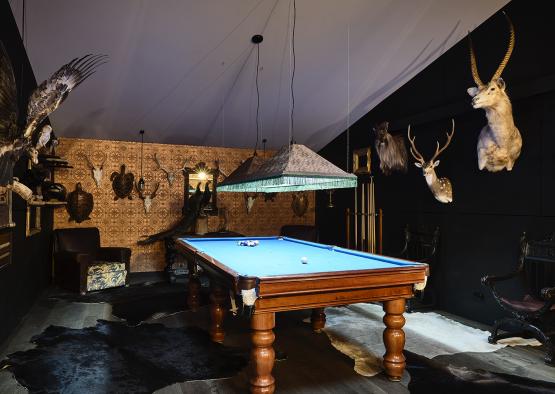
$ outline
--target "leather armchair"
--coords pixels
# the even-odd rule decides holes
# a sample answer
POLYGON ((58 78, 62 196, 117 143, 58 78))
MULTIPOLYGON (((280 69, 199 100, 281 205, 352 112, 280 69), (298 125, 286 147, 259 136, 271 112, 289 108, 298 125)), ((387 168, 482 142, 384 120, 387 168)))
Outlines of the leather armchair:
POLYGON ((70 228, 54 230, 54 245, 53 250, 55 283, 64 288, 84 294, 88 291, 98 290, 106 288, 128 285, 128 278, 131 253, 130 248, 116 247, 100 247, 100 236, 98 228, 70 228))

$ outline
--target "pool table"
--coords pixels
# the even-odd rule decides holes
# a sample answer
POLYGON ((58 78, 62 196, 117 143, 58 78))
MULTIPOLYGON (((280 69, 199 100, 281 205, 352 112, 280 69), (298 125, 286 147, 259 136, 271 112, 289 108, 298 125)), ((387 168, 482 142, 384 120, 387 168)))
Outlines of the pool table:
POLYGON ((324 307, 362 302, 379 301, 383 303, 385 329, 383 334, 386 351, 384 358, 384 368, 388 377, 395 381, 400 380, 405 367, 403 351, 405 336, 403 331, 405 300, 413 296, 415 288, 425 286, 429 266, 424 264, 327 245, 285 237, 243 237, 239 238, 179 238, 175 244, 186 256, 200 266, 210 278, 211 290, 211 319, 210 334, 213 341, 224 342, 223 322, 228 298, 230 299, 233 313, 240 309, 251 318, 253 348, 251 352, 252 374, 250 381, 251 393, 273 393, 275 386, 272 371, 275 355, 272 345, 274 341, 275 312, 303 309, 312 309, 311 320, 313 330, 320 331, 325 325, 324 307), (244 241, 257 241, 255 246, 243 246, 244 241))

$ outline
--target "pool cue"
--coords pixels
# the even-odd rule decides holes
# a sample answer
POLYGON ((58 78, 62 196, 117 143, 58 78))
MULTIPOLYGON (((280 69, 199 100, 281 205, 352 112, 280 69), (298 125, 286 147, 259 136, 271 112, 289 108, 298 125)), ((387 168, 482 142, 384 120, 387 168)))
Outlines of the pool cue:
POLYGON ((368 251, 374 254, 374 239, 375 235, 374 228, 374 192, 373 177, 371 177, 368 186, 369 190, 368 209, 368 225, 370 234, 368 242, 368 251))
POLYGON ((346 208, 346 247, 350 249, 350 208, 346 208))
POLYGON ((378 212, 379 232, 379 233, 378 253, 381 254, 382 254, 383 250, 383 240, 382 236, 383 232, 383 210, 380 208, 378 212))
POLYGON ((355 202, 353 215, 354 223, 354 250, 358 249, 358 232, 357 225, 358 217, 357 219, 358 203, 358 178, 357 180, 357 186, 355 189, 355 202))
POLYGON ((365 247, 366 237, 366 224, 365 217, 366 199, 367 197, 365 192, 366 190, 366 186, 365 182, 362 182, 362 186, 361 190, 362 194, 361 199, 361 241, 360 245, 361 247, 360 251, 364 251, 365 247))

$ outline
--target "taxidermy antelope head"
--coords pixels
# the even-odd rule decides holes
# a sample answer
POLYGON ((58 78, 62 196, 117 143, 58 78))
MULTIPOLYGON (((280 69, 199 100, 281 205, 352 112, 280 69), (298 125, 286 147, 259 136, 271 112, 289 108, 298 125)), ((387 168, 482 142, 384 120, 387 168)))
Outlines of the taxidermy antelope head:
POLYGON ((384 175, 389 175, 395 171, 406 173, 408 157, 406 146, 402 135, 391 135, 388 131, 389 123, 386 120, 373 128, 376 135, 375 140, 375 147, 380 160, 380 168, 384 175))
POLYGON ((158 181, 155 185, 154 190, 149 194, 145 195, 144 190, 142 191, 139 189, 137 183, 136 185, 136 189, 139 195, 139 196, 143 201, 143 202, 145 213, 149 213, 153 200, 156 196, 157 191, 159 187, 159 183, 158 181))
POLYGON ((478 158, 478 166, 480 170, 486 169, 492 172, 496 172, 504 169, 511 170, 520 154, 522 145, 522 139, 519 131, 514 123, 511 103, 505 91, 506 85, 501 75, 509 60, 514 47, 515 39, 514 27, 509 17, 505 14, 510 30, 509 44, 506 54, 489 82, 483 84, 478 73, 475 52, 469 34, 470 59, 472 75, 477 86, 467 89, 468 94, 472 97, 472 107, 485 109, 488 124, 482 128, 478 140, 477 148, 478 158))
POLYGON ((416 158, 415 166, 422 168, 422 171, 428 185, 435 198, 442 203, 449 203, 453 201, 452 190, 452 185, 449 179, 444 177, 438 178, 434 169, 441 163, 436 158, 448 147, 454 134, 454 120, 452 120, 452 129, 451 133, 446 133, 447 137, 447 141, 441 149, 438 140, 435 153, 429 161, 426 161, 418 151, 415 145, 415 137, 411 137, 410 130, 410 124, 408 127, 408 138, 411 144, 410 151, 415 160, 416 158))
POLYGON ((93 177, 97 187, 100 187, 103 175, 103 166, 106 161, 108 155, 104 154, 103 155, 103 159, 101 163, 102 164, 97 165, 97 166, 93 164, 87 155, 83 155, 87 163, 89 168, 92 172, 93 177))
POLYGON ((251 211, 253 206, 256 199, 258 195, 255 192, 254 194, 244 193, 244 196, 247 213, 248 215, 251 211))
POLYGON ((154 155, 154 160, 157 166, 156 170, 160 170, 164 172, 169 185, 171 187, 175 179, 175 174, 167 169, 161 166, 161 165, 156 153, 154 155))

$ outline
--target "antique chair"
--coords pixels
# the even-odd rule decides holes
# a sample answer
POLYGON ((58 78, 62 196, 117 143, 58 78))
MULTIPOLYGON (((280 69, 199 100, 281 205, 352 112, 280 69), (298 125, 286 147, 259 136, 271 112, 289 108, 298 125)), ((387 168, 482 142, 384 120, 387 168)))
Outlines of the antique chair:
POLYGON ((490 275, 484 276, 481 280, 482 284, 490 288, 495 299, 501 307, 513 316, 496 320, 488 341, 494 343, 501 339, 517 336, 528 337, 534 337, 546 346, 546 355, 544 359, 547 364, 553 364, 555 351, 555 238, 553 234, 548 238, 543 240, 529 240, 524 232, 520 241, 520 257, 516 271, 503 275, 496 276, 490 275), (511 279, 520 279, 524 290, 524 297, 510 297, 501 295, 497 284, 511 279), (500 329, 506 330, 506 332, 499 334, 500 329))
POLYGON ((430 275, 425 289, 417 292, 417 295, 413 298, 408 300, 406 308, 409 313, 417 309, 431 308, 435 306, 437 302, 437 297, 434 285, 434 275, 437 270, 437 253, 439 241, 439 227, 435 227, 434 231, 428 231, 424 228, 416 229, 412 229, 407 223, 404 233, 404 244, 403 248, 396 256, 405 259, 429 264, 430 271, 430 275))
POLYGON ((101 247, 99 230, 95 228, 70 228, 66 229, 59 229, 54 231, 54 245, 53 250, 55 283, 64 288, 84 294, 91 291, 127 285, 131 252, 130 248, 116 247, 101 247))
POLYGON ((319 238, 318 230, 316 226, 308 225, 283 225, 280 231, 280 235, 312 242, 318 242, 319 238))

